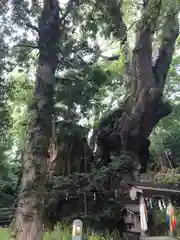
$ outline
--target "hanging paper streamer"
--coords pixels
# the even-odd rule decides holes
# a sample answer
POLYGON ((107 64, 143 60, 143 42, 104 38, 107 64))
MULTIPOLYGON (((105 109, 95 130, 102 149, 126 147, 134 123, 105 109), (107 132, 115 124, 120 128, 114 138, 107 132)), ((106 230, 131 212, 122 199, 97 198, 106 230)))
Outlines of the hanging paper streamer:
POLYGON ((162 212, 163 209, 162 204, 160 199, 158 202, 159 208, 162 212))
POLYGON ((140 213, 140 222, 141 228, 144 232, 148 230, 147 221, 147 211, 143 196, 141 196, 140 201, 139 209, 140 213))
POLYGON ((94 201, 96 201, 96 193, 93 194, 94 201))
POLYGON ((115 198, 118 198, 118 191, 116 190, 114 190, 114 194, 115 198))
POLYGON ((162 200, 162 205, 165 210, 166 208, 166 204, 164 200, 162 200))
POLYGON ((153 205, 152 200, 151 198, 149 201, 151 209, 153 209, 153 205))
POLYGON ((146 203, 148 209, 150 207, 150 203, 149 198, 146 198, 146 203))
POLYGON ((167 207, 166 214, 166 222, 168 225, 170 232, 173 232, 175 230, 176 226, 176 219, 174 211, 174 209, 171 203, 169 203, 167 207))
POLYGON ((68 200, 69 195, 70 194, 66 193, 66 200, 68 200))

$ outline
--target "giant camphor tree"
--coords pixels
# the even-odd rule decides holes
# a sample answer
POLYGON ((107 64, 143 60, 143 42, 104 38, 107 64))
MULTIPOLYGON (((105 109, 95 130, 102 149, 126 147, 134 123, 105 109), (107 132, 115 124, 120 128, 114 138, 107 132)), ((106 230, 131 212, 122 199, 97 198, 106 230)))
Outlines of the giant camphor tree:
MULTIPOLYGON (((56 125, 56 118, 63 116, 64 121, 66 121, 66 115, 71 114, 67 118, 74 122, 76 114, 74 112, 76 108, 75 103, 77 99, 67 98, 69 94, 69 88, 67 94, 67 87, 69 83, 67 81, 76 80, 75 75, 73 80, 71 74, 72 68, 77 73, 78 67, 82 78, 84 67, 89 71, 89 67, 80 55, 88 53, 88 48, 86 39, 77 44, 77 40, 71 38, 71 34, 76 26, 71 24, 72 19, 66 18, 71 10, 77 11, 79 2, 73 1, 69 1, 66 8, 59 8, 59 2, 54 0, 50 1, 44 0, 42 4, 41 1, 33 1, 30 9, 27 1, 22 2, 14 1, 13 5, 15 13, 12 18, 15 20, 18 27, 31 29, 38 34, 38 43, 30 41, 28 41, 28 36, 19 39, 18 44, 14 46, 20 48, 15 51, 23 72, 22 67, 27 68, 25 65, 27 58, 31 58, 29 52, 35 49, 39 50, 37 66, 34 97, 33 97, 31 106, 28 110, 31 116, 29 128, 27 145, 25 151, 22 172, 21 170, 22 178, 19 199, 15 220, 13 225, 16 239, 41 239, 43 230, 43 222, 46 192, 45 188, 48 172, 48 165, 52 159, 51 153, 52 133, 52 125, 56 125), (62 104, 63 100, 67 100, 70 105, 68 113, 63 112, 63 107, 57 114, 57 107, 55 110, 54 102, 62 104), (58 78, 55 72, 57 70, 66 72, 68 67, 70 77, 68 76, 58 78), (55 94, 55 84, 60 80, 60 101, 55 94), (40 12, 39 23, 38 27, 32 24, 32 21, 36 19, 40 12), (61 39, 62 43, 58 43, 61 39)), ((75 149, 74 145, 74 141, 82 148, 84 145, 83 138, 77 136, 77 138, 71 140, 67 139, 64 140, 65 144, 60 141, 60 158, 58 153, 59 169, 57 171, 64 165, 62 172, 65 170, 72 171, 69 167, 69 160, 74 157, 72 152, 68 153, 67 148, 71 148, 75 149), (64 155, 71 156, 65 164, 59 161, 66 161, 64 155)), ((66 138, 69 138, 66 127, 69 124, 64 124, 64 129, 66 133, 66 138)), ((63 136, 62 129, 62 125, 59 133, 63 136)), ((80 90, 77 95, 81 95, 80 90)), ((58 121, 60 126, 62 121, 58 121)), ((72 87, 73 82, 69 85, 72 87)), ((33 75, 33 69, 31 68, 32 73, 33 75)), ((78 153, 76 153, 77 160, 78 153)))
MULTIPOLYGON (((53 99, 61 106, 56 108, 55 118, 59 123, 59 151, 56 160, 62 171, 72 174, 70 164, 75 165, 74 169, 83 169, 84 153, 75 155, 73 151, 81 148, 86 141, 85 137, 77 136, 83 129, 77 128, 73 140, 71 132, 82 116, 90 115, 93 107, 98 116, 100 101, 96 101, 97 94, 102 86, 108 84, 100 68, 92 65, 97 59, 98 55, 91 61, 85 61, 83 56, 94 54, 94 49, 87 44, 88 40, 96 40, 96 34, 103 33, 108 39, 112 32, 114 36, 122 45, 125 65, 124 79, 127 92, 124 103, 109 118, 102 121, 97 133, 97 142, 104 164, 108 164, 111 152, 116 151, 120 155, 124 151, 139 155, 143 172, 146 167, 146 160, 149 156, 149 142, 148 138, 152 130, 161 119, 171 113, 171 106, 163 100, 163 92, 166 78, 172 57, 176 39, 178 35, 178 24, 179 2, 175 0, 159 1, 161 0, 135 1, 136 5, 141 7, 141 17, 136 26, 136 41, 132 55, 127 43, 128 28, 123 21, 123 11, 122 6, 127 3, 129 8, 129 1, 106 1, 102 0, 92 1, 71 1, 64 15, 55 0, 31 1, 33 6, 30 10, 26 7, 29 1, 13 0, 16 10, 12 17, 21 28, 31 29, 38 34, 38 44, 28 40, 28 33, 18 45, 25 52, 19 51, 19 56, 22 62, 21 70, 27 71, 32 63, 25 66, 26 53, 30 50, 39 50, 37 63, 36 86, 32 110, 32 122, 29 128, 29 139, 24 157, 22 184, 15 225, 17 239, 42 239, 42 217, 44 206, 45 192, 45 183, 49 158, 48 154, 52 129, 53 99), (156 43, 159 47, 159 53, 157 59, 153 60, 154 46, 154 38, 161 31, 161 43, 156 43), (54 99, 55 71, 58 67, 60 77, 56 78, 56 96, 54 99), (32 24, 42 10, 38 28, 32 24), (82 158, 77 167, 76 161, 82 158), (20 11, 21 4, 24 10, 20 11), (78 141, 80 148, 76 147, 78 141), (70 16, 66 18, 70 10, 70 16), (64 129, 66 134, 62 134, 64 129)), ((104 181, 98 185, 95 177, 93 184, 101 189, 104 181)), ((92 174, 99 174, 101 170, 96 168, 92 174)), ((124 10, 124 17, 129 18, 128 14, 124 10)), ((28 55, 28 60, 32 60, 32 56, 28 55)), ((115 89, 120 81, 116 81, 115 89)), ((93 159, 90 155, 89 159, 93 159)))
MULTIPOLYGON (((141 17, 136 26, 136 40, 134 49, 132 55, 128 47, 127 40, 127 28, 122 20, 122 1, 113 1, 108 3, 103 1, 98 1, 94 4, 99 11, 103 13, 104 20, 113 24, 109 25, 109 29, 122 44, 125 61, 124 84, 126 87, 125 101, 121 104, 120 108, 116 109, 109 117, 102 120, 99 128, 95 134, 97 134, 97 143, 98 147, 97 151, 102 159, 102 166, 109 164, 109 170, 95 169, 96 173, 100 173, 97 179, 94 172, 91 176, 91 189, 95 190, 112 187, 108 183, 108 174, 111 178, 111 183, 116 179, 116 188, 123 176, 123 167, 128 168, 124 165, 119 165, 116 170, 120 172, 119 176, 113 175, 110 162, 110 157, 113 156, 113 152, 120 156, 119 161, 125 161, 130 159, 128 170, 132 171, 133 167, 132 162, 136 162, 136 156, 138 156, 141 164, 141 172, 146 171, 147 160, 150 156, 149 149, 150 142, 148 138, 153 129, 160 120, 171 113, 172 109, 169 103, 165 101, 163 95, 166 77, 170 66, 177 36, 179 31, 178 20, 179 6, 177 1, 172 2, 152 1, 143 2, 141 12, 141 17), (161 32, 161 41, 157 43, 159 50, 157 58, 154 61, 154 37, 161 32), (107 176, 100 177, 101 173, 107 176), (102 180, 99 185, 100 179, 102 180)), ((91 14, 90 8, 89 13, 89 24, 93 22, 95 25, 97 20, 95 10, 91 14)), ((106 59, 110 60, 118 59, 115 57, 106 59)), ((133 173, 129 172, 131 178, 133 173)))
POLYGON ((110 153, 114 151, 125 151, 134 153, 136 156, 139 155, 141 164, 141 172, 145 172, 146 168, 148 155, 149 142, 148 138, 153 129, 160 120, 171 113, 172 109, 169 103, 165 102, 163 96, 164 87, 166 83, 166 79, 173 55, 176 39, 179 33, 178 15, 180 7, 180 3, 176 0, 172 1, 150 0, 144 0, 141 15, 141 17, 136 26, 136 39, 134 49, 132 53, 131 62, 128 62, 129 54, 127 50, 126 33, 122 42, 125 55, 126 63, 125 79, 127 88, 127 92, 123 106, 115 112, 109 117, 109 124, 106 118, 103 122, 102 120, 97 136, 98 152, 106 162, 109 161, 110 153), (153 59, 153 38, 161 29, 161 40, 159 46, 158 55, 156 59, 153 59), (114 122, 111 121, 113 114, 114 116, 114 122))
POLYGON ((58 53, 58 43, 60 35, 60 23, 61 21, 59 15, 59 2, 55 0, 50 1, 44 0, 41 16, 39 20, 39 26, 38 30, 39 35, 39 39, 38 43, 39 53, 36 76, 36 83, 34 95, 34 100, 32 106, 33 113, 32 114, 32 122, 29 131, 29 140, 26 149, 26 154, 24 155, 23 174, 21 184, 21 191, 18 204, 15 222, 16 239, 22 240, 25 239, 42 239, 43 233, 43 225, 42 218, 44 205, 46 176, 47 168, 48 151, 52 132, 52 121, 55 81, 55 73, 58 62, 57 51, 58 53))

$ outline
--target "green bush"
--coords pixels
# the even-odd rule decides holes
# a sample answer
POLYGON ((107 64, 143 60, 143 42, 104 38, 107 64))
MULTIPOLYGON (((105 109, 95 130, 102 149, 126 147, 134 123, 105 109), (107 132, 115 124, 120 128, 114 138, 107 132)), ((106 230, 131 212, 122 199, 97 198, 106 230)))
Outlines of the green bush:
MULTIPOLYGON (((166 210, 161 212, 162 211, 157 210, 155 213, 156 226, 160 226, 161 224, 166 225, 166 220, 165 222, 166 216, 166 210)), ((180 237, 180 208, 176 208, 175 210, 175 214, 177 222, 177 226, 175 231, 174 234, 179 237, 180 237)))
POLYGON ((72 236, 71 229, 68 227, 60 225, 57 225, 54 230, 55 231, 45 233, 44 240, 71 240, 72 238, 72 236))
MULTIPOLYGON (((44 236, 44 240, 71 240, 72 238, 72 233, 71 228, 63 225, 61 225, 60 224, 55 227, 54 231, 50 232, 46 232, 44 236)), ((85 239, 90 240, 103 240, 107 239, 118 240, 116 239, 120 240, 120 238, 119 234, 115 231, 110 236, 109 232, 105 230, 103 235, 97 234, 89 234, 89 236, 85 237, 85 239)), ((9 229, 4 228, 0 228, 0 240, 10 240, 10 234, 8 230, 9 229)))

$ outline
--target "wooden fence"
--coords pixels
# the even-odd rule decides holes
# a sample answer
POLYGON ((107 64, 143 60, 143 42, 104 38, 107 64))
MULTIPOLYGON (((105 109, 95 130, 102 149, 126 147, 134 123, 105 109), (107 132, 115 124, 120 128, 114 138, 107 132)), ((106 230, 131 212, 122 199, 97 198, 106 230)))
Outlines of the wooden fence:
POLYGON ((1 227, 5 227, 9 225, 11 222, 15 213, 15 208, 0 208, 0 225, 1 227))

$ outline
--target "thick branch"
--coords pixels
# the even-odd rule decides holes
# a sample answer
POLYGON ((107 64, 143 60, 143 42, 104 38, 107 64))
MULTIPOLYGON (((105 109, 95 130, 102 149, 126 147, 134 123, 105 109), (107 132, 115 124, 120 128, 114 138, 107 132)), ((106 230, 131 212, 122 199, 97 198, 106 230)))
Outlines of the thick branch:
POLYGON ((160 102, 158 104, 156 113, 154 117, 153 125, 156 126, 157 123, 163 118, 167 116, 172 113, 172 109, 171 105, 167 102, 166 103, 161 101, 160 99, 160 102))
POLYGON ((152 59, 152 41, 151 37, 156 29, 156 23, 160 13, 162 2, 161 0, 149 0, 140 21, 137 25, 137 32, 136 43, 135 48, 133 54, 133 81, 132 88, 133 86, 132 98, 128 101, 128 105, 126 107, 127 111, 121 118, 119 122, 118 131, 120 133, 122 141, 124 142, 128 139, 128 135, 135 136, 139 134, 143 136, 144 138, 148 137, 153 127, 152 121, 152 117, 156 110, 153 103, 157 100, 159 96, 159 92, 155 88, 155 81, 151 63, 152 59))
POLYGON ((162 36, 161 45, 159 51, 159 55, 153 68, 158 87, 163 90, 165 83, 165 82, 167 75, 174 51, 175 41, 179 34, 178 11, 179 12, 176 7, 174 5, 176 4, 176 0, 171 1, 171 3, 169 3, 168 10, 165 23, 162 32, 162 36))
POLYGON ((125 40, 122 45, 122 49, 124 56, 124 70, 123 77, 126 90, 126 94, 128 97, 129 91, 131 91, 132 83, 132 71, 131 67, 132 67, 130 56, 129 46, 128 41, 126 36, 126 40, 125 40))
POLYGON ((143 7, 145 8, 147 5, 148 4, 148 0, 143 0, 143 7))
POLYGON ((38 27, 33 25, 34 24, 28 23, 26 23, 26 26, 31 29, 35 31, 36 31, 39 35, 40 31, 38 27))
POLYGON ((137 30, 138 28, 136 43, 134 51, 134 57, 133 61, 134 65, 134 70, 137 82, 137 86, 135 83, 135 87, 134 92, 136 92, 136 96, 138 96, 140 91, 142 88, 150 86, 150 87, 154 87, 154 78, 151 65, 152 53, 152 42, 151 37, 154 32, 156 27, 156 23, 160 13, 162 2, 162 0, 149 0, 140 21, 137 25, 137 30))
POLYGON ((61 24, 62 23, 68 15, 72 9, 74 0, 70 0, 68 3, 67 7, 64 13, 60 19, 61 24))
POLYGON ((119 60, 120 56, 120 54, 116 54, 116 55, 109 56, 111 57, 101 55, 101 57, 108 61, 114 61, 119 60))
POLYGON ((20 47, 27 48, 38 49, 38 46, 37 45, 25 44, 18 44, 13 47, 20 47))

